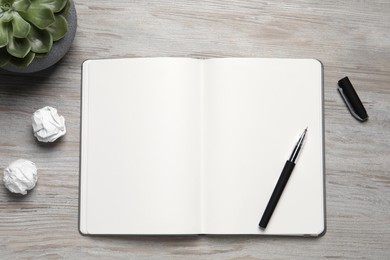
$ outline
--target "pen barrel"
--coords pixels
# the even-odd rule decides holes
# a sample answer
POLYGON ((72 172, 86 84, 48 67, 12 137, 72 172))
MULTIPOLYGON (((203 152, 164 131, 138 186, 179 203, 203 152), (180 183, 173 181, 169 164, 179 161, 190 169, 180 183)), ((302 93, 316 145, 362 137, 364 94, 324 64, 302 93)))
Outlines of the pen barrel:
POLYGON ((284 189, 293 170, 295 165, 295 163, 288 160, 287 160, 284 167, 282 172, 275 187, 270 199, 265 210, 261 219, 259 225, 262 228, 266 228, 271 217, 284 189))

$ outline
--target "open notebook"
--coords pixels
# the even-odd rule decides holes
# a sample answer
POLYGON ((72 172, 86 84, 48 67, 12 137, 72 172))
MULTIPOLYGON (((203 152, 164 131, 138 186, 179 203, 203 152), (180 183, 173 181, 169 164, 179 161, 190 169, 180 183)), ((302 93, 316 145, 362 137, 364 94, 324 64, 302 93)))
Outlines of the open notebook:
POLYGON ((82 113, 80 189, 80 232, 84 234, 229 234, 320 235, 324 230, 324 189, 322 64, 316 60, 309 59, 218 58, 205 60, 186 58, 136 58, 126 59, 89 60, 83 63, 82 84, 82 113), (258 224, 286 160, 289 156, 299 135, 305 127, 309 127, 305 143, 293 172, 266 230, 260 230, 258 224))

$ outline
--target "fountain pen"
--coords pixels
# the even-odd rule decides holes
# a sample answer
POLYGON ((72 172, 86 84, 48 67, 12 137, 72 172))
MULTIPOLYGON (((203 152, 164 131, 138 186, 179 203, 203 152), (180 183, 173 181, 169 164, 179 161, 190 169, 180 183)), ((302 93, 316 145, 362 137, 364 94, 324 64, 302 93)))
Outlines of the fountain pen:
POLYGON ((265 229, 267 226, 270 219, 279 200, 281 196, 291 174, 294 168, 296 160, 301 149, 307 131, 307 127, 301 135, 290 157, 286 162, 276 185, 269 201, 264 212, 259 224, 260 228, 265 229))

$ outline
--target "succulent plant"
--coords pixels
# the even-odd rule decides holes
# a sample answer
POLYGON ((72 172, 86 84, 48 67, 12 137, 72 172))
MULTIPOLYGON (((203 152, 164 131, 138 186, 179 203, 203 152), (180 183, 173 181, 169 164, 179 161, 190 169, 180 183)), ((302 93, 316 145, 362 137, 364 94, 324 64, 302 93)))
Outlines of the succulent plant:
POLYGON ((17 66, 24 67, 28 66, 35 58, 43 56, 50 51, 54 42, 59 40, 64 37, 68 29, 68 24, 65 18, 68 14, 70 6, 70 0, 0 0, 0 67, 10 63, 17 66))

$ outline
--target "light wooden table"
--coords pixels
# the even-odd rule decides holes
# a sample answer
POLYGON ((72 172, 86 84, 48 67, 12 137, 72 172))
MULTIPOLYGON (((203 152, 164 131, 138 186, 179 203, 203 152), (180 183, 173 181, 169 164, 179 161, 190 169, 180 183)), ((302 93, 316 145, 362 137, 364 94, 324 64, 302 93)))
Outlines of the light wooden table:
POLYGON ((113 257, 147 259, 268 259, 293 258, 390 259, 390 1, 240 1, 236 0, 174 1, 75 0, 78 16, 78 32, 70 52, 58 65, 48 71, 22 76, 0 71, 0 172, 13 160, 24 158, 34 161, 39 169, 39 182, 37 187, 25 197, 15 196, 6 191, 0 179, 0 259, 49 258, 83 259, 99 257, 109 259, 113 257), (203 58, 216 57, 307 57, 320 59, 324 63, 325 92, 326 197, 327 232, 321 239, 239 236, 161 237, 83 237, 78 232, 78 217, 80 102, 81 62, 89 58, 128 57, 143 57, 147 56, 178 56, 203 58), (33 137, 30 117, 35 110, 47 105, 54 106, 65 116, 68 134, 58 142, 46 145, 38 143, 33 137), (365 123, 360 123, 350 116, 336 89, 338 79, 349 76, 367 109, 370 119, 365 123))

